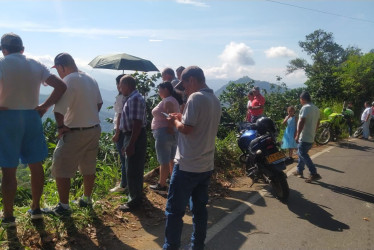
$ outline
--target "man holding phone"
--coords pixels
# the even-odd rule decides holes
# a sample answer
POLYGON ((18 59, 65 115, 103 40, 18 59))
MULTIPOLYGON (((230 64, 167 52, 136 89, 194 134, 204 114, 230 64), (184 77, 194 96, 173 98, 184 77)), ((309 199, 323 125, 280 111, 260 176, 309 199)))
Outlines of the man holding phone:
POLYGON ((219 101, 210 88, 206 85, 203 71, 198 66, 191 66, 182 71, 181 80, 178 85, 183 85, 185 92, 188 98, 183 114, 177 113, 170 114, 169 121, 176 127, 179 132, 177 152, 175 158, 175 164, 171 178, 165 215, 167 216, 166 224, 164 249, 179 249, 183 223, 182 218, 183 218, 187 204, 191 196, 191 201, 190 208, 193 214, 193 224, 194 231, 191 238, 192 249, 203 249, 206 236, 207 224, 207 212, 206 205, 208 201, 208 187, 214 166, 215 137, 216 137, 221 114, 221 106, 219 101))

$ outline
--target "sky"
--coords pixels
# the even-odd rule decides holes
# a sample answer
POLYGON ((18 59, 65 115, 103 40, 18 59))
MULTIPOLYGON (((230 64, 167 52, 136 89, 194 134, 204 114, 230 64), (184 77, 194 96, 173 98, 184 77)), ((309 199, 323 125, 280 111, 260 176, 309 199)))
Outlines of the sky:
MULTIPOLYGON (((79 68, 97 79, 101 89, 115 90, 115 77, 122 71, 93 69, 87 64, 96 56, 106 54, 125 53, 150 60, 161 70, 166 67, 176 68, 180 66, 197 65, 203 69, 208 80, 207 84, 215 90, 226 82, 246 76, 256 80, 276 82, 276 76, 281 76, 283 81, 289 88, 302 86, 306 79, 304 72, 300 71, 287 75, 285 71, 289 61, 298 57, 309 59, 299 46, 297 42, 305 40, 305 36, 318 29, 333 33, 336 42, 344 47, 356 46, 366 53, 374 48, 374 1, 281 1, 264 0, 260 1, 229 1, 177 0, 97 1, 93 0, 89 1, 68 0, 60 1, 0 1, 2 10, 0 17, 0 34, 14 32, 22 37, 25 48, 25 54, 39 60, 51 68, 55 56, 61 52, 68 52, 74 57, 79 68)), ((58 73, 52 68, 51 73, 58 73)))

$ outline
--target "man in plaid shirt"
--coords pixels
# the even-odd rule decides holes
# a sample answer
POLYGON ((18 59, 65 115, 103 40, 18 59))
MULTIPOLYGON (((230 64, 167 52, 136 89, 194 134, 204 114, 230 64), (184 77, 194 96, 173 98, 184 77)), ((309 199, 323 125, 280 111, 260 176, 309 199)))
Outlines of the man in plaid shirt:
POLYGON ((146 124, 146 105, 144 99, 136 89, 136 80, 130 75, 124 75, 120 81, 120 89, 125 98, 120 124, 120 128, 124 133, 124 140, 122 152, 125 157, 125 164, 128 192, 129 190, 129 199, 127 203, 119 207, 120 210, 125 211, 132 211, 137 209, 141 206, 142 202, 143 177, 146 152, 146 132, 145 128, 146 124))

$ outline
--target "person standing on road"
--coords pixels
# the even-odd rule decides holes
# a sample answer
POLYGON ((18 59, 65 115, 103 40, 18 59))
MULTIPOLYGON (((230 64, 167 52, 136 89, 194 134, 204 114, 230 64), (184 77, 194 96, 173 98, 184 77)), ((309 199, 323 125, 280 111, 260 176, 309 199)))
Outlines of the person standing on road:
POLYGON ((265 103, 265 99, 260 93, 260 88, 258 87, 254 87, 252 90, 254 97, 253 102, 252 100, 251 105, 249 108, 251 111, 251 123, 255 123, 256 122, 258 118, 262 117, 265 103))
POLYGON ((183 218, 188 201, 190 200, 190 208, 193 214, 193 231, 191 239, 192 249, 203 249, 206 236, 208 216, 206 206, 208 199, 208 187, 214 166, 215 137, 216 137, 221 114, 221 106, 218 98, 214 95, 213 90, 206 85, 204 73, 198 66, 190 66, 183 71, 180 82, 183 86, 187 95, 189 96, 183 114, 178 113, 170 114, 170 122, 176 127, 179 132, 177 152, 175 158, 175 164, 172 175, 168 195, 166 209, 166 224, 164 249, 179 249, 183 224, 183 218))
POLYGON ((121 116, 120 127, 124 134, 124 139, 122 153, 125 157, 125 165, 128 191, 129 193, 129 197, 128 202, 120 206, 119 209, 125 212, 133 211, 139 208, 142 204, 144 167, 145 162, 147 142, 145 126, 146 126, 146 107, 145 100, 137 90, 136 87, 136 79, 130 75, 124 75, 120 81, 120 86, 121 92, 126 98, 121 116))
POLYGON ((372 109, 371 108, 369 100, 364 103, 365 109, 361 116, 361 122, 364 124, 362 125, 363 131, 363 139, 368 140, 370 132, 370 121, 372 109))
POLYGON ((2 191, 3 213, 4 217, 2 221, 1 225, 16 226, 15 218, 13 215, 13 208, 17 187, 16 171, 20 159, 23 164, 28 164, 31 172, 31 183, 32 201, 31 208, 28 212, 33 220, 42 218, 42 213, 40 209, 40 199, 43 191, 44 177, 44 171, 42 165, 42 161, 48 156, 48 150, 43 132, 43 128, 41 118, 50 106, 56 103, 66 91, 66 87, 63 81, 50 73, 46 66, 30 58, 23 56, 24 48, 22 40, 19 36, 13 33, 6 33, 1 38, 1 44, 0 49, 4 56, 0 61, 0 164, 2 171, 2 178, 1 187, 2 191), (38 106, 40 87, 41 83, 45 83, 55 89, 43 104, 38 106))
POLYGON ((56 104, 54 109, 54 113, 58 128, 58 134, 59 140, 53 155, 53 162, 51 170, 52 176, 56 179, 56 183, 59 196, 59 203, 51 211, 58 216, 67 216, 71 214, 69 203, 70 179, 74 177, 78 168, 83 177, 84 194, 79 200, 79 206, 82 207, 92 206, 91 196, 93 191, 96 169, 96 160, 98 152, 101 132, 99 116, 99 112, 103 103, 97 82, 91 77, 83 72, 79 71, 72 56, 67 53, 59 53, 54 60, 54 67, 67 86, 67 90, 63 96, 56 104))
POLYGON ((296 130, 297 121, 297 117, 295 117, 295 108, 292 106, 288 106, 287 111, 288 115, 285 118, 282 124, 283 125, 287 124, 282 140, 282 144, 281 148, 284 149, 288 149, 289 151, 289 158, 292 158, 294 150, 295 149, 297 148, 297 144, 295 140, 296 130))
POLYGON ((115 112, 113 121, 115 134, 112 138, 112 140, 116 145, 119 154, 121 165, 121 181, 119 185, 111 189, 110 188, 110 192, 125 192, 127 185, 126 175, 125 164, 125 158, 122 152, 124 136, 123 132, 119 129, 122 112, 123 106, 125 99, 120 90, 120 79, 125 75, 123 74, 116 76, 116 83, 117 89, 120 93, 116 96, 116 100, 114 104, 114 110, 115 112))
POLYGON ((312 147, 317 129, 319 125, 320 117, 320 111, 312 102, 310 94, 307 92, 303 92, 300 96, 300 102, 302 106, 299 116, 299 120, 297 126, 297 130, 295 140, 298 144, 298 156, 299 158, 297 168, 293 175, 303 178, 303 171, 306 164, 310 172, 310 177, 305 180, 307 183, 311 183, 313 181, 321 179, 321 176, 317 172, 317 170, 308 153, 308 152, 312 147))

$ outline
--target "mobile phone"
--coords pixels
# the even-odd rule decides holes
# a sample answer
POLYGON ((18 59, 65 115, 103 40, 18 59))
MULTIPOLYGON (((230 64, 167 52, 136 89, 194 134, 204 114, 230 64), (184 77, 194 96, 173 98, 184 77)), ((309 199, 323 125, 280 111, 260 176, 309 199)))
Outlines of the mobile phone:
POLYGON ((170 116, 170 115, 164 112, 160 112, 166 117, 169 118, 170 116))

